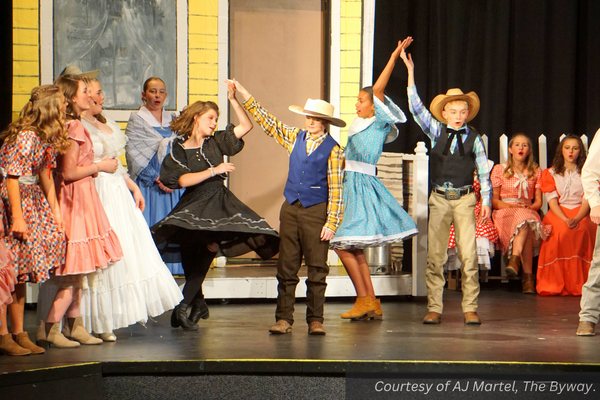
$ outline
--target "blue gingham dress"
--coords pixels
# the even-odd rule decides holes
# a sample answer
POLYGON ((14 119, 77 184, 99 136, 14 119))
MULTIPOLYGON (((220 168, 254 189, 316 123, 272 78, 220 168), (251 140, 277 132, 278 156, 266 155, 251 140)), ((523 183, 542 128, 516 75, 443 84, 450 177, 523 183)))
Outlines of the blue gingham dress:
MULTIPOLYGON (((330 244, 330 247, 344 250, 357 249, 400 241, 418 233, 416 225, 412 219, 377 177, 370 175, 352 171, 345 171, 343 192, 344 208, 343 220, 330 244)), ((375 97, 375 116, 373 122, 364 129, 350 136, 346 147, 344 151, 345 159, 376 165, 381 155, 387 135, 395 128, 393 124, 406 122, 406 118, 402 110, 387 97, 383 103, 375 97)), ((363 122, 358 117, 353 124, 363 122)))

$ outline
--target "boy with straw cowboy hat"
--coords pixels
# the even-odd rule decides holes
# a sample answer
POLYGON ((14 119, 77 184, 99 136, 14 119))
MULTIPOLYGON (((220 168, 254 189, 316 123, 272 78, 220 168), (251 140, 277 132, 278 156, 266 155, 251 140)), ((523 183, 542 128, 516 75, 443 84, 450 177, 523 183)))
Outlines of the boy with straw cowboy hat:
POLYGON ((326 333, 323 327, 323 308, 325 300, 326 278, 330 269, 327 263, 329 242, 334 236, 342 218, 342 152, 339 145, 327 132, 328 124, 343 127, 347 124, 334 116, 334 106, 322 100, 308 99, 304 107, 293 105, 289 107, 292 112, 306 116, 304 129, 288 126, 282 123, 264 109, 239 82, 235 81, 236 88, 244 100, 244 107, 265 132, 285 148, 290 156, 288 177, 284 191, 285 201, 282 206, 280 214, 280 244, 277 268, 278 290, 276 317, 276 323, 268 330, 273 334, 291 333, 292 329, 296 287, 299 280, 298 275, 303 255, 308 271, 306 301, 307 305, 306 320, 309 326, 308 333, 312 335, 322 335, 326 333))
POLYGON ((430 179, 432 186, 432 192, 429 198, 430 211, 428 229, 428 263, 426 273, 426 281, 428 293, 428 313, 423 320, 423 324, 440 324, 443 307, 443 290, 445 282, 443 271, 443 266, 447 259, 447 249, 451 224, 454 222, 458 253, 462 266, 461 276, 462 282, 464 323, 468 325, 479 325, 482 321, 477 314, 477 301, 479 292, 478 269, 478 258, 476 250, 476 221, 474 211, 476 199, 473 189, 473 169, 477 172, 481 185, 482 208, 480 218, 485 219, 491 216, 492 191, 490 177, 490 170, 484 145, 479 133, 466 125, 478 114, 480 105, 479 98, 475 92, 464 93, 459 89, 451 89, 435 97, 430 106, 431 113, 426 109, 417 93, 414 77, 414 65, 411 55, 402 50, 401 56, 408 70, 408 89, 409 107, 414 119, 431 141, 430 164, 430 179))

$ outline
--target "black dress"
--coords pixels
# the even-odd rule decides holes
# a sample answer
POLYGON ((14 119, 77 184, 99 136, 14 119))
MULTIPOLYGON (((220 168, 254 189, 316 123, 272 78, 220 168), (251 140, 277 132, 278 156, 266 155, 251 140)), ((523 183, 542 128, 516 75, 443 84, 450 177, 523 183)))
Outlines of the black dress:
MULTIPOLYGON (((262 259, 269 259, 279 252, 279 238, 277 232, 269 226, 266 220, 258 215, 243 203, 227 188, 223 185, 224 175, 217 175, 194 186, 188 187, 175 207, 166 217, 151 228, 155 242, 165 261, 176 262, 181 261, 181 247, 187 247, 192 243, 202 244, 214 242, 218 243, 222 254, 227 257, 235 257, 254 250, 262 259)), ((179 177, 185 174, 203 171, 222 163, 224 155, 233 156, 242 150, 244 142, 236 137, 231 123, 225 131, 217 131, 213 135, 205 139, 201 147, 190 149, 183 148, 185 138, 179 137, 173 143, 171 153, 163 161, 160 178, 164 185, 173 189, 179 188, 178 181, 179 177)))

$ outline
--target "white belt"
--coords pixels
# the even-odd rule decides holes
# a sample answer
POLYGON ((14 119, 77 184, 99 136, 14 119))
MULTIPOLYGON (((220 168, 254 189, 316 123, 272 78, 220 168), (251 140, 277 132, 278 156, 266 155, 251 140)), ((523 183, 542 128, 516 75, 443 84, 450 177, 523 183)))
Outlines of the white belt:
POLYGON ((351 171, 360 173, 373 176, 376 176, 376 166, 374 165, 362 162, 350 160, 345 160, 345 166, 344 171, 351 171))
POLYGON ((33 185, 37 184, 37 176, 33 175, 31 176, 20 176, 18 179, 19 184, 26 185, 33 185))

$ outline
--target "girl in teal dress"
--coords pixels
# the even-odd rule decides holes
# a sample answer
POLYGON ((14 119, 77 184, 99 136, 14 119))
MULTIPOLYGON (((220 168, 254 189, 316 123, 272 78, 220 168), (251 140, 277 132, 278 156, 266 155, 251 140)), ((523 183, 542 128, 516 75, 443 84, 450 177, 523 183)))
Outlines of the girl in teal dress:
POLYGON ((394 123, 404 123, 406 118, 403 112, 383 93, 397 59, 403 48, 407 47, 413 39, 409 38, 399 43, 374 86, 365 88, 360 91, 356 105, 357 117, 349 128, 347 145, 345 149, 345 171, 343 195, 344 203, 344 215, 342 223, 330 245, 340 257, 355 287, 357 298, 353 308, 347 313, 342 314, 342 318, 353 319, 374 318, 381 319, 383 314, 378 300, 376 299, 370 275, 370 270, 363 251, 365 247, 382 245, 403 240, 418 233, 415 223, 376 176, 376 165, 381 155, 384 143, 391 142, 399 135, 394 123))

